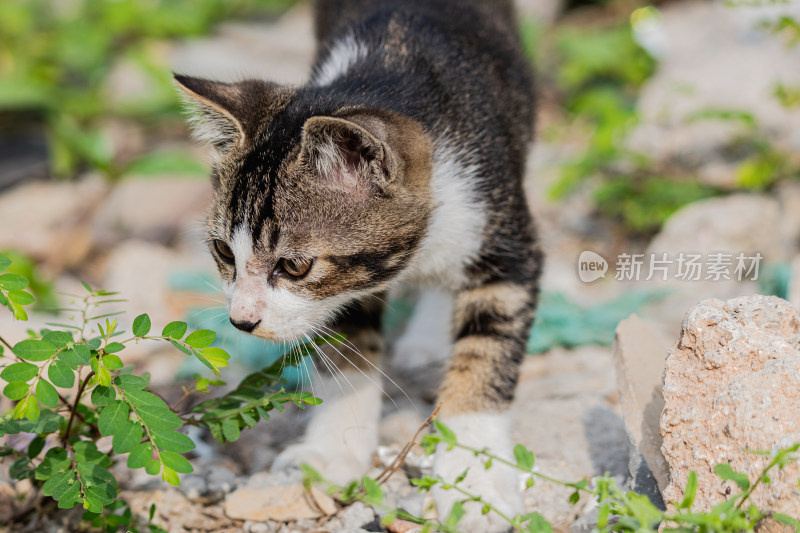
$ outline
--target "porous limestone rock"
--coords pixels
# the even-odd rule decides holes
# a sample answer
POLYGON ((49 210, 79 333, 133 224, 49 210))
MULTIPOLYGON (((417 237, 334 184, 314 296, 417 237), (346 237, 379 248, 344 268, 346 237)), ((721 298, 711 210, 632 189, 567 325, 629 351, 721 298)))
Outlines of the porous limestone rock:
MULTIPOLYGON (((663 438, 662 451, 670 468, 670 483, 664 493, 666 502, 680 501, 690 471, 694 470, 699 478, 695 509, 707 510, 730 495, 740 491, 731 481, 723 482, 713 471, 716 464, 727 463, 736 471, 746 473, 751 481, 755 481, 771 458, 754 454, 747 450, 770 450, 800 441, 800 319, 789 303, 777 297, 756 295, 723 301, 715 299, 702 301, 691 309, 684 320, 679 341, 667 356, 663 391, 665 406, 661 416, 660 431, 663 438)), ((771 484, 758 486, 750 500, 760 508, 800 517, 800 464, 794 463, 779 471, 770 471, 771 484)))

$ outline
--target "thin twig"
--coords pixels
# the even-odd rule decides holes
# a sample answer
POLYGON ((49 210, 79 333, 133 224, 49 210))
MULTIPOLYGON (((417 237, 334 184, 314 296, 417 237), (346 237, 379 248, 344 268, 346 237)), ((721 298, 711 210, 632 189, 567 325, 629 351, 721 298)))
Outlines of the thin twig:
POLYGON ((0 337, 0 342, 5 345, 8 349, 13 351, 13 347, 1 336, 0 337))
POLYGON ((380 484, 385 483, 403 464, 409 452, 417 442, 419 435, 432 424, 434 420, 438 417, 438 413, 442 405, 440 402, 431 414, 419 428, 412 438, 390 464, 376 477, 376 481, 380 484))
POLYGON ((66 445, 67 444, 70 432, 77 410, 80 399, 89 381, 95 374, 93 371, 89 373, 81 384, 77 392, 75 400, 71 409, 70 417, 63 436, 62 439, 63 444, 66 445))

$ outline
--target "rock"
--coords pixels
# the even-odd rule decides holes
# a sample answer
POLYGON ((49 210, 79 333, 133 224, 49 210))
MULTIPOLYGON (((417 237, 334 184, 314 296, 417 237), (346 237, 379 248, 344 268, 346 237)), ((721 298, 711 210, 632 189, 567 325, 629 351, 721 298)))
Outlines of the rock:
POLYGON ((755 527, 755 533, 796 533, 796 528, 790 525, 779 522, 770 515, 768 515, 758 521, 755 527))
POLYGON ((637 493, 645 494, 662 504, 660 492, 665 489, 669 481, 669 471, 661 451, 662 440, 659 430, 659 422, 664 403, 661 391, 663 385, 662 376, 666 355, 670 347, 670 342, 637 316, 633 315, 619 323, 616 330, 616 339, 613 353, 621 404, 630 447, 630 459, 629 468, 633 481, 633 488, 637 493), (647 482, 654 478, 658 485, 647 482))
POLYGON ((282 473, 273 474, 258 474, 252 477, 247 484, 227 496, 224 505, 225 513, 232 518, 259 521, 271 520, 282 521, 291 521, 305 518, 311 519, 336 513, 336 505, 332 498, 322 491, 313 486, 308 492, 300 481, 294 481, 290 474, 282 473))
MULTIPOLYGON (((800 318, 787 302, 776 297, 755 295, 724 301, 713 299, 696 304, 685 317, 679 341, 668 355, 664 376, 664 408, 661 418, 662 451, 670 469, 670 483, 663 495, 667 503, 681 500, 689 471, 694 470, 698 477, 698 490, 694 509, 706 510, 740 489, 731 482, 722 482, 713 472, 715 465, 725 463, 755 481, 771 458, 752 454, 746 450, 768 450, 800 442, 800 414, 796 408, 800 403, 800 318)), ((754 491, 751 501, 761 509, 800 517, 800 490, 796 482, 800 474, 800 464, 795 463, 769 473, 772 483, 761 485, 754 491)))
POLYGON ((741 252, 748 254, 759 252, 767 260, 780 260, 786 258, 786 251, 780 233, 776 229, 780 224, 780 205, 777 200, 767 196, 752 194, 737 194, 728 196, 708 199, 692 203, 672 215, 659 233, 648 246, 648 251, 657 254, 666 253, 672 258, 683 252, 726 252, 734 254, 741 252))
POLYGON ((646 263, 643 267, 640 281, 629 282, 630 286, 666 291, 666 298, 642 311, 640 315, 659 325, 671 337, 677 336, 686 310, 691 304, 707 298, 727 299, 757 293, 759 289, 757 279, 762 276, 765 263, 786 260, 788 248, 777 228, 781 226, 780 204, 769 196, 749 194, 738 194, 695 202, 675 213, 649 244, 645 253, 646 263), (646 283, 642 282, 649 273, 648 265, 652 259, 659 261, 665 258, 668 262, 666 274, 654 269, 653 279, 646 283), (697 272, 686 266, 694 256, 699 267, 697 272), (714 268, 719 268, 719 275, 714 272, 714 268))
POLYGON ((761 26, 762 21, 775 21, 784 13, 797 17, 800 9, 792 4, 762 6, 758 8, 732 7, 723 2, 683 2, 664 5, 661 9, 660 29, 667 41, 655 75, 643 86, 638 105, 641 121, 630 136, 630 146, 645 153, 661 165, 682 167, 708 183, 727 187, 734 186, 735 169, 744 154, 731 155, 734 150, 726 150, 738 135, 749 134, 742 120, 693 120, 693 115, 712 110, 742 112, 752 117, 759 133, 768 137, 771 144, 794 153, 800 146, 797 124, 799 110, 783 108, 773 95, 776 84, 795 86, 800 85, 800 71, 793 67, 800 61, 800 48, 786 46, 784 41, 761 26))
POLYGON ((360 502, 355 502, 339 512, 337 516, 325 524, 325 529, 336 532, 357 529, 371 522, 376 518, 372 508, 360 502))
POLYGON ((135 239, 158 242, 165 245, 171 243, 183 232, 204 226, 203 219, 212 194, 212 187, 210 181, 205 179, 185 179, 164 177, 158 178, 152 177, 145 179, 128 178, 122 181, 115 187, 98 211, 92 223, 97 245, 108 247, 126 239, 135 239))
POLYGON ((58 274, 65 268, 76 266, 82 262, 92 248, 92 235, 89 225, 90 215, 105 195, 108 189, 106 182, 97 177, 89 177, 73 182, 35 182, 18 186, 0 195, 0 249, 7 248, 17 249, 31 256, 42 265, 48 275, 58 274))
POLYGON ((223 81, 243 80, 243 72, 249 77, 268 79, 280 83, 301 83, 307 79, 315 51, 311 14, 307 3, 301 3, 272 24, 235 22, 221 24, 214 36, 203 39, 191 39, 175 47, 171 55, 172 70, 192 75, 210 77, 223 81))
POLYGON ((192 503, 178 490, 174 488, 160 488, 152 491, 123 491, 120 498, 127 501, 134 515, 146 517, 149 513, 150 506, 155 504, 156 508, 154 523, 162 526, 171 533, 189 530, 210 531, 221 531, 230 526, 230 521, 217 506, 202 506, 192 503))
POLYGON ((787 295, 788 301, 793 305, 795 309, 800 311, 800 254, 793 258, 790 266, 791 270, 790 279, 787 295))
MULTIPOLYGON (((574 350, 555 349, 539 356, 526 358, 522 365, 519 383, 512 409, 513 423, 512 440, 526 446, 536 454, 536 468, 538 472, 565 480, 576 480, 603 474, 606 470, 622 482, 627 478, 628 446, 624 426, 618 412, 618 394, 615 388, 613 364, 610 352, 607 348, 585 347, 574 350)), ((539 480, 533 488, 523 493, 526 511, 537 510, 557 528, 566 530, 582 512, 581 505, 570 505, 567 500, 572 490, 539 480)))

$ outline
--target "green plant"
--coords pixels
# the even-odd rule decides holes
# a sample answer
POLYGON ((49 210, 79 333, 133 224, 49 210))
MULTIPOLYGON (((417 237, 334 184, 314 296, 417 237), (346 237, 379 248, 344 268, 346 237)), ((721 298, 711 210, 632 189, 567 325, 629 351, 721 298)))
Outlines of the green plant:
POLYGON ((157 41, 205 34, 217 23, 232 16, 276 11, 291 4, 293 0, 159 0, 143 2, 136 0, 81 0, 65 3, 60 0, 5 0, 0 5, 0 111, 21 110, 39 117, 46 127, 52 170, 58 176, 68 176, 87 165, 113 178, 134 170, 139 172, 165 168, 193 172, 204 167, 183 152, 155 152, 124 162, 104 131, 104 123, 111 118, 134 120, 145 125, 179 117, 179 106, 169 71, 162 62, 163 49, 157 41), (127 64, 138 70, 147 88, 131 98, 119 99, 110 76, 120 64, 127 64))
MULTIPOLYGON (((482 459, 484 468, 490 469, 496 464, 504 464, 527 475, 526 490, 532 488, 538 482, 551 483, 570 489, 569 502, 576 505, 584 495, 595 500, 598 511, 596 532, 601 533, 619 532, 640 533, 653 531, 663 524, 663 531, 690 533, 734 533, 753 532, 759 520, 770 514, 776 520, 800 530, 800 521, 792 517, 759 509, 749 501, 757 485, 770 483, 769 472, 776 468, 780 469, 799 459, 800 443, 784 448, 752 453, 768 456, 772 458, 752 484, 745 474, 733 471, 728 464, 718 464, 714 471, 723 481, 732 480, 742 491, 732 495, 706 512, 692 511, 697 489, 697 478, 694 472, 690 473, 683 500, 675 503, 674 511, 661 511, 646 496, 620 489, 614 479, 607 475, 575 482, 565 482, 536 471, 534 452, 519 444, 514 447, 514 459, 510 460, 497 456, 487 449, 480 449, 462 444, 451 429, 434 419, 435 431, 423 437, 421 443, 427 455, 443 445, 448 451, 457 448, 467 451, 482 459)), ((376 479, 365 477, 344 487, 329 485, 319 473, 304 465, 306 482, 326 484, 329 491, 345 503, 358 500, 379 509, 384 526, 398 519, 421 525, 423 532, 439 531, 449 533, 459 533, 458 524, 464 514, 463 505, 468 502, 480 503, 483 514, 494 513, 506 521, 512 531, 534 533, 553 533, 552 525, 538 512, 508 517, 479 495, 466 490, 460 486, 467 474, 466 470, 453 481, 427 475, 410 480, 420 491, 428 491, 437 486, 444 490, 457 492, 464 497, 454 505, 448 516, 436 520, 426 519, 404 511, 386 506, 381 484, 400 464, 394 464, 376 479)))
MULTIPOLYGON (((135 318, 130 334, 119 330, 117 319, 98 310, 104 303, 117 302, 115 294, 85 286, 86 294, 72 296, 71 307, 64 309, 76 316, 76 323, 49 324, 54 328, 30 333, 30 338, 11 345, 0 335, 0 355, 4 356, 0 377, 6 384, 2 394, 16 403, 12 413, 0 417, 0 436, 26 434, 25 439, 0 444, 0 456, 13 461, 8 472, 15 479, 29 479, 62 508, 84 507, 84 518, 110 531, 134 527, 134 519, 118 497, 118 485, 109 467, 124 460, 129 469, 144 468, 147 473, 178 486, 179 474, 193 471, 186 455, 196 444, 179 430, 188 424, 207 427, 220 442, 236 441, 241 431, 269 418, 271 409, 281 411, 288 402, 303 407, 321 402, 306 392, 286 392, 279 387, 282 366, 297 364, 314 349, 310 344, 299 345, 273 365, 246 378, 235 390, 181 412, 176 407, 193 392, 207 393, 210 386, 225 385, 221 380, 197 376, 194 384, 184 390, 183 399, 171 406, 149 389, 149 375, 137 375, 122 360, 124 349, 133 343, 156 341, 169 343, 188 356, 196 357, 217 376, 230 357, 223 349, 212 346, 216 335, 212 330, 200 330, 189 333, 185 322, 171 322, 159 333, 152 333, 150 319, 146 313, 135 318), (98 438, 112 436, 111 449, 98 448, 98 438)), ((0 303, 9 307, 19 320, 27 317, 23 306, 33 304, 34 297, 25 290, 28 281, 20 274, 0 274, 0 303)), ((0 272, 9 266, 10 260, 0 254, 0 272)), ((317 339, 317 342, 341 342, 340 338, 317 339)))

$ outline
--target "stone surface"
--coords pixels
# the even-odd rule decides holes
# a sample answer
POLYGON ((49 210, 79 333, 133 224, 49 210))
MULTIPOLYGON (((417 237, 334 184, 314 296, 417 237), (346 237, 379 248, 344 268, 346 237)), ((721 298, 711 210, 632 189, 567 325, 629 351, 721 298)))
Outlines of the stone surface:
POLYGON ((665 359, 671 342, 638 316, 634 315, 620 322, 616 330, 616 339, 613 353, 622 410, 631 449, 629 468, 633 481, 633 487, 637 492, 660 498, 659 488, 663 492, 669 481, 668 468, 661 452, 662 439, 659 430, 660 415, 664 404, 662 394, 662 377, 665 359), (654 477, 658 487, 653 487, 648 481, 654 477))
POLYGON ((289 521, 307 518, 308 519, 335 514, 337 509, 334 500, 323 491, 314 487, 308 492, 301 482, 289 473, 268 474, 264 473, 251 477, 247 484, 227 496, 224 503, 225 514, 232 518, 260 521, 270 520, 289 521))
MULTIPOLYGON (((536 453, 536 471, 564 480, 577 480, 608 472, 622 483, 628 476, 628 448, 624 425, 620 416, 611 354, 608 348, 586 347, 574 350, 555 349, 545 354, 527 358, 523 364, 512 412, 514 418, 512 436, 514 441, 525 445, 536 453)), ((526 511, 538 510, 557 528, 566 530, 583 512, 581 505, 573 506, 567 502, 571 490, 539 480, 534 488, 523 493, 526 511)))
POLYGON ((262 78, 281 83, 297 84, 306 80, 315 51, 310 6, 306 3, 301 3, 272 24, 234 22, 224 23, 216 30, 216 34, 207 38, 189 40, 175 47, 171 54, 172 70, 190 75, 209 77, 223 81, 239 80, 248 77, 262 78))
POLYGON ((78 265, 91 250, 93 241, 89 223, 90 215, 109 190, 107 183, 96 177, 88 177, 74 182, 35 182, 18 186, 0 195, 0 249, 12 248, 26 253, 42 264, 47 274, 53 275, 61 272, 64 268, 78 265))
MULTIPOLYGON (((770 296, 753 296, 733 299, 726 302, 714 299, 701 302, 692 308, 686 316, 679 341, 667 358, 663 390, 665 403, 660 425, 663 442, 662 451, 670 467, 670 483, 664 494, 666 502, 680 501, 690 469, 697 473, 699 485, 695 509, 708 509, 738 488, 730 482, 723 482, 712 472, 715 465, 725 462, 754 481, 771 458, 752 455, 744 450, 767 450, 800 441, 800 331, 800 318, 786 301, 770 296)), ((800 517, 799 464, 793 463, 780 471, 771 471, 772 484, 757 487, 751 502, 762 508, 800 517)))
POLYGON ((122 181, 115 187, 98 211, 92 224, 97 246, 109 246, 126 239, 138 239, 166 244, 175 240, 179 233, 195 227, 204 227, 203 219, 212 194, 212 187, 208 179, 186 179, 165 177, 160 179, 152 178, 136 179, 130 178, 122 181))
POLYGON ((774 21, 782 14, 798 16, 799 6, 790 4, 763 4, 757 7, 731 6, 722 1, 706 2, 666 3, 661 10, 660 30, 665 43, 656 74, 643 86, 638 104, 642 123, 631 134, 630 145, 662 164, 682 167, 708 182, 723 186, 733 186, 735 168, 746 154, 725 149, 736 137, 748 133, 740 120, 693 120, 693 114, 711 110, 723 110, 748 113, 755 119, 759 131, 774 145, 795 153, 800 145, 799 110, 783 108, 772 94, 777 83, 793 86, 800 84, 800 72, 794 67, 800 60, 800 47, 786 47, 785 41, 759 26, 762 21, 774 21))

